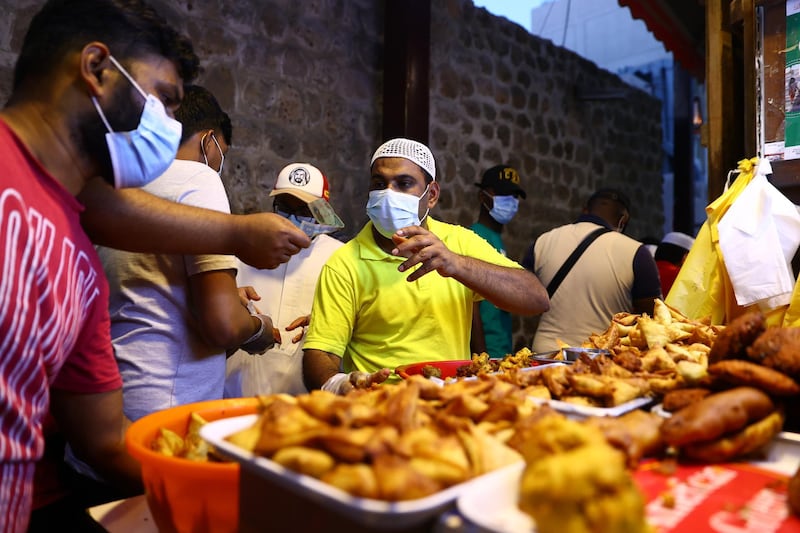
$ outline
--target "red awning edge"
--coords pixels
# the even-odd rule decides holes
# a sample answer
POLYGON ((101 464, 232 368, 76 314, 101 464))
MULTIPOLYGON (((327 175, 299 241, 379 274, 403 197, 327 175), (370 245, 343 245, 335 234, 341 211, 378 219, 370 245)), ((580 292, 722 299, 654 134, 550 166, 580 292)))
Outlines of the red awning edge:
POLYGON ((688 29, 675 15, 672 10, 668 8, 668 0, 617 0, 620 6, 629 8, 633 18, 642 20, 653 34, 667 49, 673 53, 675 59, 694 77, 702 82, 705 76, 705 62, 704 53, 697 48, 695 41, 696 37, 690 34, 688 29))

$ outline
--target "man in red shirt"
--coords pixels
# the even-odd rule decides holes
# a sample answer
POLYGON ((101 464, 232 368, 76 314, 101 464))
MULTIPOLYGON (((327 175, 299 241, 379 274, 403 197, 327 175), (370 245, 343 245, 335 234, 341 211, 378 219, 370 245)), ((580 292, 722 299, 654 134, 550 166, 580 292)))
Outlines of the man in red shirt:
POLYGON ((49 408, 76 455, 94 467, 105 479, 119 487, 140 488, 139 464, 125 453, 123 438, 127 423, 122 411, 121 383, 109 339, 108 287, 94 248, 81 226, 81 215, 99 242, 133 250, 168 250, 177 253, 233 253, 261 267, 276 266, 310 243, 306 236, 279 216, 242 218, 170 203, 135 190, 127 194, 115 189, 140 186, 159 176, 173 160, 181 132, 171 115, 182 99, 183 85, 196 75, 199 62, 190 45, 141 0, 50 0, 32 20, 15 68, 11 98, 0 114, 0 258, 3 273, 0 277, 0 492, 0 532, 25 532, 31 509, 33 472, 44 446, 43 424, 49 408), (92 206, 87 212, 75 197, 82 192, 81 201, 92 206), (256 254, 256 242, 270 253, 256 254), (175 239, 152 239, 168 233, 175 239), (99 181, 100 175, 115 187, 99 181))
POLYGON ((684 233, 678 232, 671 232, 666 234, 658 246, 654 255, 658 269, 662 288, 662 295, 666 297, 677 276, 686 257, 694 242, 694 238, 684 233))

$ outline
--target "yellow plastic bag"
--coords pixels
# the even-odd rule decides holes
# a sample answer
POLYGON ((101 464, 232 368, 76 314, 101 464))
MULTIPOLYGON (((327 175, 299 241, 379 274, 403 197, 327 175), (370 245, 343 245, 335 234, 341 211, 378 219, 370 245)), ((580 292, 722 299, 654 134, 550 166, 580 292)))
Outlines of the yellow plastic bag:
MULTIPOLYGON (((719 245, 718 223, 741 193, 754 177, 758 158, 739 160, 738 167, 740 174, 731 186, 713 202, 706 207, 707 221, 703 224, 687 257, 665 301, 688 317, 694 319, 699 319, 710 316, 713 324, 725 324, 743 313, 758 308, 754 306, 743 307, 738 305, 724 264, 722 252, 719 245)), ((767 324, 772 325, 781 325, 787 310, 787 305, 770 311, 767 315, 767 324)), ((800 325, 800 289, 796 283, 793 295, 791 307, 796 307, 792 313, 793 319, 800 325)))

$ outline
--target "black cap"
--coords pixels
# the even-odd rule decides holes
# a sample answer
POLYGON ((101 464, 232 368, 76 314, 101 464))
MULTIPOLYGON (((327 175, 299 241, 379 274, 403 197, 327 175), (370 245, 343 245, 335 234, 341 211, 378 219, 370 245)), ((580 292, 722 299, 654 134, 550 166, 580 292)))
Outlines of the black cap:
POLYGON ((587 205, 591 205, 595 200, 604 199, 615 201, 620 203, 626 210, 630 211, 630 202, 627 196, 618 190, 611 188, 601 188, 594 192, 587 202, 587 205))
POLYGON ((495 194, 499 196, 506 196, 511 195, 520 196, 526 199, 526 193, 520 186, 520 178, 518 172, 512 167, 504 165, 499 165, 486 170, 483 175, 480 183, 474 184, 481 188, 492 188, 495 194))

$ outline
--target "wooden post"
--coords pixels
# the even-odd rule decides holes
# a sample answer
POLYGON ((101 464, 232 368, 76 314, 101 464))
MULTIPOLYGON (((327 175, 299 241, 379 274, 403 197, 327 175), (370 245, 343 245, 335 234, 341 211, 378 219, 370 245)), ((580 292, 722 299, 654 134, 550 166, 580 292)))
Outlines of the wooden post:
POLYGON ((708 0, 706 4, 706 80, 708 123, 708 186, 709 202, 717 198, 723 191, 725 181, 728 170, 735 167, 737 160, 746 155, 742 153, 737 153, 736 146, 742 147, 742 132, 736 128, 736 112, 741 117, 742 110, 734 105, 734 91, 738 82, 733 67, 732 37, 729 25, 729 2, 725 0, 708 0))
POLYGON ((384 34, 383 140, 399 136, 406 137, 428 144, 429 124, 429 83, 431 8, 429 0, 389 0, 385 3, 384 34))

